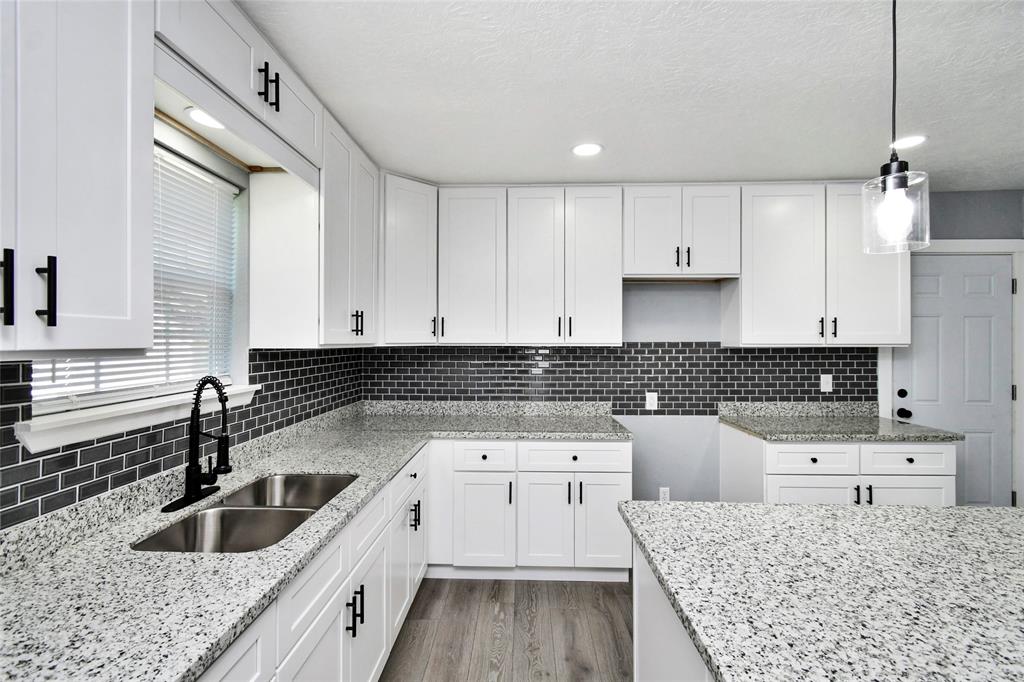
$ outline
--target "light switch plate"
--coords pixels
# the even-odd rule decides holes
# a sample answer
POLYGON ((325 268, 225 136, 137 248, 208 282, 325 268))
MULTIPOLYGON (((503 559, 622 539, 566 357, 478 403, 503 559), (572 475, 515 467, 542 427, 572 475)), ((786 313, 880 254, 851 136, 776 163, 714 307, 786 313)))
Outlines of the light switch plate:
POLYGON ((657 392, 645 392, 645 409, 650 410, 654 410, 658 409, 658 396, 657 392))
POLYGON ((821 374, 820 377, 820 391, 824 393, 831 393, 833 390, 833 376, 830 374, 821 374))
POLYGON ((659 501, 670 501, 670 487, 659 487, 659 501))

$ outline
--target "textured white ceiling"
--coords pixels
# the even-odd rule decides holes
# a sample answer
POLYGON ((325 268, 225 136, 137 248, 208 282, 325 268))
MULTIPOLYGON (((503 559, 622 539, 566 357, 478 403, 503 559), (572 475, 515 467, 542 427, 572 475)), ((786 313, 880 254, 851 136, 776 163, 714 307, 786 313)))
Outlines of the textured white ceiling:
MULTIPOLYGON (((873 175, 887 157, 890 75, 889 3, 885 1, 485 2, 329 2, 246 0, 241 5, 349 131, 380 164, 392 170, 441 182, 709 181, 861 178, 873 175), (575 158, 569 148, 581 141, 600 141, 607 150, 595 158, 575 158)), ((904 153, 914 169, 929 171, 935 190, 1024 189, 1024 0, 991 1, 905 0, 899 4, 900 54, 899 132, 928 134, 927 145, 904 153)))

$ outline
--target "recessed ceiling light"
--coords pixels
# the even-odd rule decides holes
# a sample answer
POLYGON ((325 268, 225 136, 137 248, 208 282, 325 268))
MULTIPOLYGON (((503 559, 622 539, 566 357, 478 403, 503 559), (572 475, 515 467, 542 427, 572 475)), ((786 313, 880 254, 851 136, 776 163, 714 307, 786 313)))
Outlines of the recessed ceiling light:
POLYGON ((186 107, 185 111, 193 121, 207 127, 218 129, 224 129, 224 125, 202 109, 192 106, 186 107))
POLYGON ((900 138, 894 141, 890 146, 894 149, 899 150, 903 150, 918 146, 926 141, 926 136, 922 135, 913 135, 900 138))
POLYGON ((578 156, 585 157, 594 156, 598 154, 603 150, 603 146, 597 143, 581 143, 572 148, 573 153, 578 156))

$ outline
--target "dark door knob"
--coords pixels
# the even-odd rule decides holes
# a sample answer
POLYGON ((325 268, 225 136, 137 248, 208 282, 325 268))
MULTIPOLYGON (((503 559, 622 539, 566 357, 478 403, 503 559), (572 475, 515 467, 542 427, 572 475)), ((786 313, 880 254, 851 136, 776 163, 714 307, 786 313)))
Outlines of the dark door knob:
POLYGON ((907 419, 911 417, 913 413, 908 409, 902 407, 897 409, 896 413, 899 418, 903 419, 907 419))

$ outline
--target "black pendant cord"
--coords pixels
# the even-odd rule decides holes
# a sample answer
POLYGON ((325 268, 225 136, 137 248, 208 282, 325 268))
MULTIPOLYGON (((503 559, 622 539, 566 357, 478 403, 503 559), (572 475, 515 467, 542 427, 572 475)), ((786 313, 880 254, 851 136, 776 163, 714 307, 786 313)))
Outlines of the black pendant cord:
POLYGON ((898 161, 898 156, 897 151, 894 146, 896 139, 896 103, 897 81, 897 52, 896 21, 896 0, 892 0, 892 17, 891 21, 892 27, 892 88, 891 111, 891 153, 890 162, 894 162, 898 161))

